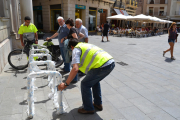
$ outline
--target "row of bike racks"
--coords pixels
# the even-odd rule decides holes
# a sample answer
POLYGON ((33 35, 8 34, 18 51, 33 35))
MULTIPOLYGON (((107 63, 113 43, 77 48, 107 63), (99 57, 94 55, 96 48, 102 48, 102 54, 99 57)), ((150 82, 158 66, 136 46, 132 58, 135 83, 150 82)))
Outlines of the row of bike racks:
POLYGON ((34 83, 37 77, 43 76, 46 75, 48 76, 48 85, 51 90, 51 93, 47 96, 49 96, 49 98, 53 99, 53 103, 57 111, 57 114, 61 114, 64 112, 65 106, 65 104, 63 109, 62 95, 62 91, 58 91, 57 89, 57 85, 59 85, 62 81, 62 77, 60 73, 56 71, 55 67, 55 63, 52 60, 52 58, 50 54, 48 49, 42 48, 34 49, 34 47, 38 47, 38 45, 32 45, 32 49, 30 51, 29 58, 29 62, 28 71, 29 73, 27 77, 27 86, 28 96, 27 100, 28 104, 28 118, 30 118, 32 119, 35 113, 34 98, 34 90, 36 90, 39 88, 35 86, 34 83), (47 60, 45 61, 36 61, 35 62, 34 57, 43 57, 46 56, 47 58, 47 60), (45 65, 47 66, 47 70, 42 70, 37 66, 39 65, 45 65), (38 51, 41 53, 36 53, 38 51))

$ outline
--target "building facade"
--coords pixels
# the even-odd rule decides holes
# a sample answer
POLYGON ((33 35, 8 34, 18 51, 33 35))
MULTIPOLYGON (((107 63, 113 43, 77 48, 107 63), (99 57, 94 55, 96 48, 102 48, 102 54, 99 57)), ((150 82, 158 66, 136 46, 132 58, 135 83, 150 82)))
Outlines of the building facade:
POLYGON ((137 3, 136 15, 142 14, 143 12, 143 6, 144 0, 137 0, 138 5, 137 3))
POLYGON ((20 26, 20 25, 25 21, 20 19, 25 17, 26 16, 30 16, 33 20, 32 2, 32 0, 0 0, 0 38, 0 74, 8 61, 8 55, 13 49, 22 48, 20 41, 19 35, 18 34, 18 30, 20 26))
POLYGON ((34 18, 34 22, 38 29, 45 31, 43 32, 57 31, 59 26, 57 22, 57 17, 60 16, 64 17, 65 21, 66 20, 69 18, 73 19, 74 21, 77 17, 78 18, 82 19, 83 23, 83 25, 90 31, 94 31, 96 27, 96 26, 106 22, 106 17, 110 16, 110 9, 114 2, 113 0, 33 0, 33 8, 34 18))
POLYGON ((169 15, 168 19, 175 22, 180 22, 180 0, 171 0, 170 9, 169 15))
POLYGON ((157 17, 163 19, 169 20, 170 13, 171 7, 171 2, 174 0, 170 1, 172 0, 144 0, 143 9, 143 14, 157 17))
POLYGON ((137 0, 116 0, 114 6, 114 8, 117 14, 119 14, 117 12, 117 8, 120 12, 121 15, 121 13, 126 15, 127 12, 127 15, 132 15, 132 16, 136 15, 136 10, 138 7, 137 8, 138 3, 137 0))

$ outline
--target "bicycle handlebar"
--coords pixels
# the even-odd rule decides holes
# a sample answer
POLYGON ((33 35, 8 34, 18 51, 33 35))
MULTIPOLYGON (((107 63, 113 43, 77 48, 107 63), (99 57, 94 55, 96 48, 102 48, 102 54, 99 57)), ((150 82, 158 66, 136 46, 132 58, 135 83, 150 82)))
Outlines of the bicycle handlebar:
POLYGON ((51 42, 52 40, 53 39, 46 40, 46 39, 43 41, 51 42))

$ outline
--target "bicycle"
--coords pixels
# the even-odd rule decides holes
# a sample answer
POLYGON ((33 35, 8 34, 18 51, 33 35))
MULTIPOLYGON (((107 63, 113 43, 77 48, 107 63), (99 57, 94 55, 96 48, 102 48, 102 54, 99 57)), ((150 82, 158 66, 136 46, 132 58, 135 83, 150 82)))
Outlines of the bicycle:
MULTIPOLYGON (((31 47, 32 44, 33 46, 33 41, 31 41, 27 39, 25 42, 25 47, 22 49, 16 49, 10 52, 8 56, 8 61, 11 66, 15 69, 18 70, 22 70, 28 67, 29 61, 28 59, 29 55, 29 51, 31 47)), ((62 65, 63 64, 63 60, 61 55, 59 46, 58 45, 54 45, 52 44, 48 46, 46 46, 36 45, 43 48, 48 48, 50 52, 49 54, 52 56, 52 60, 56 62, 56 68, 62 65)), ((39 58, 35 60, 41 61, 39 60, 43 60, 43 61, 47 59, 46 57, 42 57, 44 58, 39 58)), ((49 41, 46 42, 49 43, 53 40, 49 40, 49 41)))

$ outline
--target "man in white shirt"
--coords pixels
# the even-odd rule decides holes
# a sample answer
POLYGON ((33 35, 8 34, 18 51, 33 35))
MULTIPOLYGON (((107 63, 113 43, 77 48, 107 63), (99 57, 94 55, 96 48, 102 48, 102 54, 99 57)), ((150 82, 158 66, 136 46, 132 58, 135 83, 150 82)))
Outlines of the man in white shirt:
MULTIPOLYGON (((84 42, 88 43, 88 31, 85 26, 82 25, 82 20, 78 18, 77 18, 75 22, 76 26, 76 28, 77 28, 79 32, 83 33, 85 37, 80 40, 80 42, 84 42)), ((79 37, 79 36, 78 35, 78 37, 79 37)))

